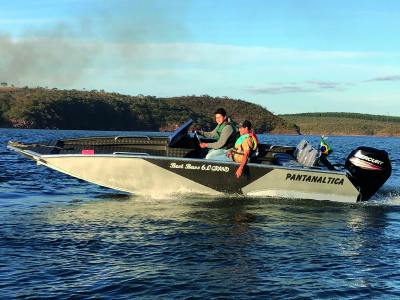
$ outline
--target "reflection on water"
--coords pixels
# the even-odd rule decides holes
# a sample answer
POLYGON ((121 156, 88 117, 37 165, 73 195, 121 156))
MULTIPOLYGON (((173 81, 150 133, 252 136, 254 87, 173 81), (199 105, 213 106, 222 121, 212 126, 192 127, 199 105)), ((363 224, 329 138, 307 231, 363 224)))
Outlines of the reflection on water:
MULTIPOLYGON (((115 194, 98 196, 96 200, 81 203, 73 201, 69 205, 38 209, 27 214, 8 216, 2 236, 8 247, 2 247, 2 253, 14 267, 16 278, 33 279, 37 277, 27 270, 41 268, 49 277, 43 281, 64 290, 68 285, 63 284, 66 275, 85 292, 86 284, 77 282, 95 272, 101 272, 89 280, 91 294, 93 285, 108 285, 117 280, 140 286, 148 292, 156 286, 163 287, 159 292, 162 296, 166 284, 172 284, 170 292, 182 285, 196 287, 200 284, 209 287, 206 294, 213 295, 220 287, 225 293, 237 293, 241 295, 274 291, 279 295, 296 296, 335 286, 348 289, 364 287, 370 289, 382 283, 381 277, 393 264, 387 258, 388 252, 398 257, 395 251, 381 246, 385 238, 386 221, 388 213, 398 215, 398 210, 386 207, 347 205, 306 201, 298 202, 236 198, 204 199, 184 198, 165 201, 115 194), (278 291, 283 286, 290 287, 286 292, 278 291), (18 258, 18 262, 9 258, 18 258), (141 283, 135 283, 134 277, 141 283)), ((9 278, 5 281, 10 283, 15 280, 9 278)))
POLYGON ((0 252, 1 277, 0 296, 9 295, 16 286, 25 286, 17 296, 35 295, 40 298, 50 296, 49 287, 63 297, 86 295, 105 298, 119 296, 183 298, 193 295, 204 297, 241 297, 245 296, 308 297, 315 298, 340 294, 350 298, 356 295, 368 295, 372 293, 389 294, 400 291, 393 284, 400 278, 397 269, 393 268, 393 260, 400 260, 396 246, 399 235, 393 235, 393 218, 398 218, 399 210, 396 206, 374 205, 350 205, 326 202, 302 201, 232 197, 225 198, 187 197, 165 200, 130 196, 125 194, 100 194, 89 201, 72 200, 67 204, 56 204, 3 215, 0 252))

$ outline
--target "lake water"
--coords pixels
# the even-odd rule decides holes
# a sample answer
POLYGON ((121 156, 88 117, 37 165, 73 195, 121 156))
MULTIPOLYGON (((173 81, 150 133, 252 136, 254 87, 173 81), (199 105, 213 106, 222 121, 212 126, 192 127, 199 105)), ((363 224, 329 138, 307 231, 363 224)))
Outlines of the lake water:
MULTIPOLYGON (((361 145, 384 149, 389 152, 393 168, 392 177, 369 202, 353 204, 284 199, 261 199, 237 197, 164 196, 142 197, 130 195, 91 184, 48 169, 6 149, 8 140, 27 142, 61 138, 119 134, 132 135, 132 132, 110 132, 0 129, 0 299, 275 299, 400 299, 400 138, 330 136, 327 142, 334 150, 330 157, 333 162, 343 163, 350 151, 361 145)), ((261 142, 295 145, 305 136, 260 135, 261 142)), ((317 136, 304 137, 316 146, 321 138, 317 136)))

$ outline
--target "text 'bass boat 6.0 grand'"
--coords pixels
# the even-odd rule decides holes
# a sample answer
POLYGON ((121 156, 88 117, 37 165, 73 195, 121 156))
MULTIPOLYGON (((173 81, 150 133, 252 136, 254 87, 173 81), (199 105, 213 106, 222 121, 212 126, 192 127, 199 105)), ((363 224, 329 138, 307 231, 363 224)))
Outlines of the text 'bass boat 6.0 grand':
POLYGON ((8 148, 37 162, 37 163, 80 179, 117 190, 140 194, 175 193, 235 194, 264 197, 278 197, 348 202, 365 201, 371 198, 390 176, 392 168, 387 152, 369 147, 359 147, 350 153, 344 165, 331 165, 321 150, 313 147, 306 140, 302 140, 297 147, 262 144, 258 144, 258 152, 250 158, 241 178, 237 178, 235 173, 239 166, 238 162, 223 162, 204 159, 199 143, 207 140, 188 134, 192 121, 190 120, 168 137, 164 136, 112 136, 54 140, 28 144, 17 142, 9 142, 8 148))

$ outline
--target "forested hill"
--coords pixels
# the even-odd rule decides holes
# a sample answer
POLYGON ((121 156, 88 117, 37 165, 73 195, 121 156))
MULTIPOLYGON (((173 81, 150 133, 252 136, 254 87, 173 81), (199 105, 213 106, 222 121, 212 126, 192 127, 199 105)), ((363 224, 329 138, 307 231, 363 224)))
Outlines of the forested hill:
POLYGON ((250 120, 256 133, 278 133, 299 134, 300 132, 295 123, 289 122, 273 114, 264 107, 241 100, 234 100, 227 97, 211 97, 207 95, 202 96, 185 96, 179 97, 163 98, 167 103, 186 107, 202 116, 206 116, 210 119, 209 123, 203 125, 209 128, 214 128, 216 123, 215 122, 214 113, 216 109, 222 107, 227 111, 228 116, 237 122, 244 119, 250 120))
POLYGON ((129 96, 116 93, 107 93, 95 90, 89 91, 45 89, 41 88, 14 88, 0 87, 0 127, 29 128, 100 130, 164 131, 173 131, 188 120, 193 118, 194 126, 208 130, 215 127, 214 111, 221 107, 225 108, 231 118, 237 122, 243 119, 247 119, 251 121, 256 132, 261 133, 287 133, 294 134, 299 133, 297 126, 273 114, 263 107, 248 102, 228 98, 212 97, 207 95, 199 96, 187 96, 167 98, 157 98, 153 96, 129 96))
POLYGON ((301 134, 314 134, 337 135, 360 135, 383 136, 400 136, 400 117, 377 115, 353 113, 331 112, 333 113, 306 113, 296 114, 278 115, 290 122, 296 123, 300 128, 301 134))

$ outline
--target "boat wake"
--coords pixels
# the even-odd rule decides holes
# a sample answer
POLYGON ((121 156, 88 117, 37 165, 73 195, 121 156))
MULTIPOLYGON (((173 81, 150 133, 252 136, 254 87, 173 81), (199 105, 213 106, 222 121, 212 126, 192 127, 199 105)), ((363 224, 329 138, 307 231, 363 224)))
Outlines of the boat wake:
POLYGON ((400 186, 393 183, 389 182, 389 184, 385 184, 368 202, 374 205, 378 204, 379 205, 400 206, 400 186))

